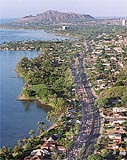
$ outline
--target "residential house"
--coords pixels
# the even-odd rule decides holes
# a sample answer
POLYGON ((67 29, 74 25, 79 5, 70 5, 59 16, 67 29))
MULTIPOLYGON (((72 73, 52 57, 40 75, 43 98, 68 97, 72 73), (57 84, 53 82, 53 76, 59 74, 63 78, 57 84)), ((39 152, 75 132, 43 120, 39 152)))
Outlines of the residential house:
POLYGON ((66 153, 66 148, 65 147, 61 145, 57 145, 57 150, 61 153, 66 153))
POLYGON ((120 150, 119 155, 121 155, 125 156, 126 154, 126 149, 125 149, 122 147, 120 147, 119 150, 119 152, 120 150))
POLYGON ((118 134, 114 133, 109 133, 108 136, 110 139, 114 139, 114 140, 116 143, 120 143, 122 141, 122 137, 121 134, 116 133, 118 134))
POLYGON ((116 113, 126 112, 127 110, 127 108, 123 107, 113 107, 113 112, 116 113))
POLYGON ((113 144, 112 147, 113 150, 115 150, 119 149, 119 146, 117 144, 113 144))
POLYGON ((125 130, 121 129, 118 130, 114 129, 111 129, 107 130, 107 132, 108 134, 113 133, 118 134, 116 133, 120 134, 124 134, 125 132, 125 130))

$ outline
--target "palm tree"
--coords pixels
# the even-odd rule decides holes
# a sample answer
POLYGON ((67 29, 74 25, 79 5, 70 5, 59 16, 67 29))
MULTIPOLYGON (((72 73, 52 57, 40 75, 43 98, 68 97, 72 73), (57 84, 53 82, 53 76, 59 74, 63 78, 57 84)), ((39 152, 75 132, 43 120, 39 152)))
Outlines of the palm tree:
POLYGON ((34 136, 34 132, 35 134, 34 130, 30 130, 29 133, 30 137, 33 138, 34 136))
POLYGON ((42 121, 38 121, 37 125, 38 125, 37 131, 38 129, 39 134, 42 134, 43 133, 46 128, 47 130, 47 125, 43 122, 42 121))
POLYGON ((27 137, 23 137, 22 141, 25 145, 28 141, 27 137))

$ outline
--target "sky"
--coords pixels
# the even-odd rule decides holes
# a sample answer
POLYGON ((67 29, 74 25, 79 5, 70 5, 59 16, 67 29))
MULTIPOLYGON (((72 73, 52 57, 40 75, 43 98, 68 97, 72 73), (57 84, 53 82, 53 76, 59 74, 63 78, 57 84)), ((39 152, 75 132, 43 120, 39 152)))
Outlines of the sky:
POLYGON ((63 12, 72 12, 84 14, 89 14, 94 17, 127 17, 127 0, 0 0, 0 18, 18 18, 23 17, 29 15, 35 15, 39 13, 41 13, 48 10, 55 10, 63 12))

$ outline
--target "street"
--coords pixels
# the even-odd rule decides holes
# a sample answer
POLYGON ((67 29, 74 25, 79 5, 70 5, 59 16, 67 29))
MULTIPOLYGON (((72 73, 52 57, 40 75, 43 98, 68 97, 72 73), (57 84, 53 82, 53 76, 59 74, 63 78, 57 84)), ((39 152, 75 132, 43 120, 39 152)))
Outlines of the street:
POLYGON ((94 107, 94 102, 95 98, 92 93, 91 88, 88 83, 87 78, 85 71, 85 68, 83 63, 84 55, 82 52, 79 57, 75 59, 75 62, 72 69, 72 72, 75 79, 74 80, 77 85, 76 86, 76 90, 80 98, 80 101, 82 105, 82 122, 78 136, 75 139, 74 144, 72 148, 67 154, 67 160, 73 160, 76 158, 80 160, 87 160, 88 156, 92 154, 94 151, 94 143, 95 145, 100 134, 100 122, 101 124, 99 113, 95 106, 94 107), (85 144, 84 151, 80 158, 80 153, 79 153, 81 149, 84 144, 85 144), (80 68, 80 76, 79 73, 78 68, 79 70, 80 68))

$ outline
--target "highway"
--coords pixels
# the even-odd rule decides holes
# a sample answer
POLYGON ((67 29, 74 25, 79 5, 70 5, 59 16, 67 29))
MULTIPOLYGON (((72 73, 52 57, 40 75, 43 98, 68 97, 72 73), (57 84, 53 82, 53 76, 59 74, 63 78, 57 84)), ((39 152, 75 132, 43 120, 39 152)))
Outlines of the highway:
POLYGON ((79 133, 75 138, 74 140, 74 144, 71 149, 67 154, 67 160, 73 160, 77 159, 82 160, 87 160, 88 156, 92 154, 94 151, 94 144, 96 144, 97 140, 100 135, 100 128, 101 120, 100 115, 98 111, 94 105, 95 97, 94 97, 90 86, 87 80, 85 69, 83 61, 84 61, 84 53, 81 53, 80 56, 75 58, 75 62, 72 68, 72 73, 74 77, 74 80, 77 85, 76 86, 76 91, 78 94, 80 98, 80 101, 82 105, 82 122, 79 133), (84 144, 85 144, 84 150, 82 155, 80 156, 79 157, 79 153, 81 149, 84 144), (79 68, 80 70, 80 76, 79 73, 79 68))

